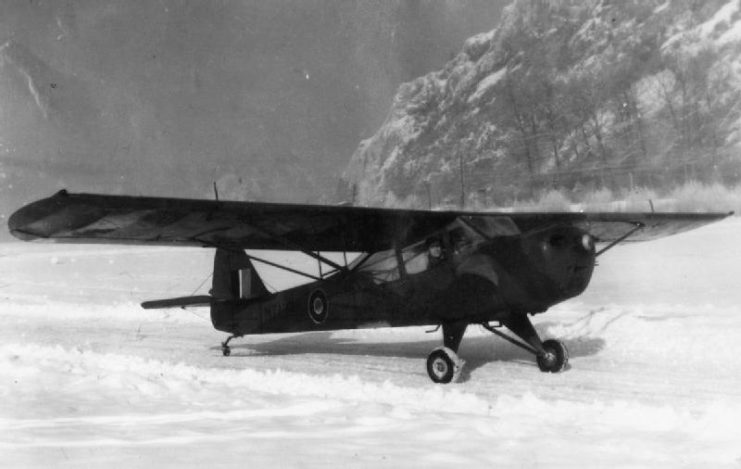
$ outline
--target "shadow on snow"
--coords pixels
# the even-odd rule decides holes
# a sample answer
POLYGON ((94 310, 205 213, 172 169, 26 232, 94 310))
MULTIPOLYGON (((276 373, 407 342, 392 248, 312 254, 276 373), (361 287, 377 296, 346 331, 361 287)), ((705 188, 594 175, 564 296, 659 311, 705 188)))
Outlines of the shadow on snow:
MULTIPOLYGON (((425 359, 432 350, 443 344, 439 332, 433 335, 435 339, 408 341, 373 342, 347 337, 335 337, 333 332, 308 332, 288 335, 277 335, 275 339, 254 343, 231 342, 232 356, 247 357, 257 355, 282 356, 288 355, 327 354, 351 356, 366 356, 396 358, 425 359)), ((492 335, 488 336, 465 336, 457 354, 466 362, 459 381, 467 381, 475 370, 488 364, 499 361, 508 362, 520 362, 526 366, 537 367, 534 356, 526 351, 492 335)), ((586 336, 568 339, 562 339, 568 349, 570 358, 596 355, 605 347, 605 339, 586 336)), ((535 326, 544 341, 548 337, 544 332, 552 323, 546 323, 535 326)), ((250 340, 250 335, 239 340, 250 340)), ((220 350, 220 347, 212 347, 212 350, 220 350)), ((476 326, 469 326, 470 331, 476 326)))

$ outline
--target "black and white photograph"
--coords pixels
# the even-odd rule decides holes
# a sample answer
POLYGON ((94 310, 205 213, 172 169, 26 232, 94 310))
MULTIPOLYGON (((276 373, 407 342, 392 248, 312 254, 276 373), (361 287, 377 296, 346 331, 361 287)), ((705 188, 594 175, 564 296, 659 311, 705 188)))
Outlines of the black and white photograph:
POLYGON ((741 93, 741 0, 3 0, 0 4, 0 466, 11 468, 407 468, 741 468, 741 93))

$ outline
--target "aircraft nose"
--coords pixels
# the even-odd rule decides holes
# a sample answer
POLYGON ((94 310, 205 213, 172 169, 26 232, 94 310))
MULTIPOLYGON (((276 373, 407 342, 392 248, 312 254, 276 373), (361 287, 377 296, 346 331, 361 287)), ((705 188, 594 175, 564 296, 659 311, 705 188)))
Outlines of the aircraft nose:
POLYGON ((569 269, 568 281, 568 285, 567 289, 569 296, 574 296, 579 294, 585 290, 591 279, 595 265, 594 248, 588 250, 588 246, 580 246, 581 249, 573 251, 573 256, 572 263, 569 269))

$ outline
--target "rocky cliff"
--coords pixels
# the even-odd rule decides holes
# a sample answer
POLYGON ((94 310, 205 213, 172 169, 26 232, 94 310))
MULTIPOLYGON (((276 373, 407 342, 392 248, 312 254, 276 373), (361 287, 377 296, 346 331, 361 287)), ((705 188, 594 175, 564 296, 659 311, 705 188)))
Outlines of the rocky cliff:
POLYGON ((374 136, 362 142, 353 155, 344 177, 355 190, 359 204, 416 205, 458 204, 475 199, 490 204, 505 204, 549 188, 571 192, 603 187, 614 188, 642 186, 664 188, 685 180, 739 182, 741 177, 741 6, 739 0, 624 1, 516 0, 507 8, 497 29, 468 39, 462 49, 444 68, 401 85, 385 122, 374 136))

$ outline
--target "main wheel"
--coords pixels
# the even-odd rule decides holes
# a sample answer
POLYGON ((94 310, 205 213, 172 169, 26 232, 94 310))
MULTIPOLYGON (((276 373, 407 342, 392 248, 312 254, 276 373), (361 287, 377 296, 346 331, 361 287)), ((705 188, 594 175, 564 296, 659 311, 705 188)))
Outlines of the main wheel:
POLYGON ((427 372, 433 382, 446 384, 451 382, 458 372, 460 367, 457 355, 450 349, 443 347, 432 351, 428 357, 427 362, 427 372))
POLYGON ((543 342, 543 347, 546 352, 544 355, 537 355, 537 362, 539 369, 543 372, 549 372, 554 373, 562 371, 566 366, 568 362, 568 351, 563 343, 557 340, 550 339, 543 342))
POLYGON ((230 356, 231 351, 229 346, 223 345, 222 348, 222 352, 223 356, 230 356))

